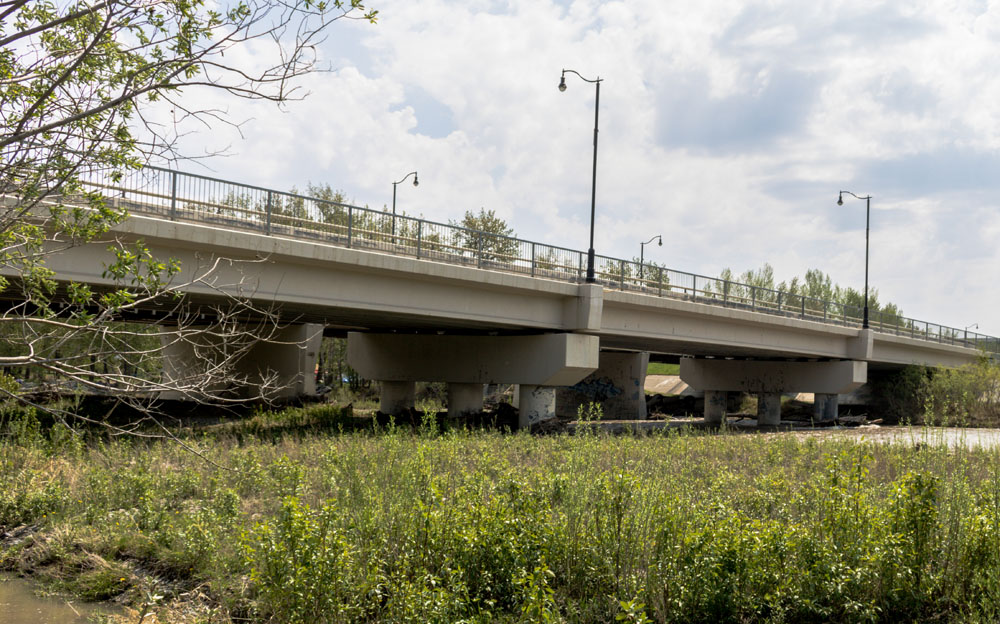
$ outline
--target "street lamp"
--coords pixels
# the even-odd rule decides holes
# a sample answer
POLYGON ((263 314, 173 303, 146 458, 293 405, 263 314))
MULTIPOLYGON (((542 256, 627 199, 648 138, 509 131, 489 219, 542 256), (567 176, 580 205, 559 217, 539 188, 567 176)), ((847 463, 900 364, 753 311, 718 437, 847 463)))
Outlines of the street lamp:
POLYGON ((964 328, 964 334, 965 332, 964 340, 967 341, 968 337, 968 330, 971 328, 979 329, 978 323, 974 323, 964 328))
POLYGON ((414 176, 413 183, 413 187, 418 187, 419 183, 417 172, 415 171, 409 173, 400 180, 396 182, 393 182, 392 219, 392 236, 395 237, 396 229, 396 187, 410 176, 414 176))
POLYGON ((588 251, 588 258, 586 283, 595 283, 595 270, 594 263, 595 259, 594 240, 596 189, 597 150, 598 144, 598 125, 599 105, 600 85, 602 81, 599 77, 595 80, 587 79, 574 70, 563 69, 558 89, 562 92, 566 91, 565 74, 569 72, 574 74, 586 82, 595 84, 596 89, 595 104, 595 118, 593 148, 592 196, 591 207, 590 232, 590 243, 588 251))
POLYGON ((840 191, 837 204, 843 206, 843 194, 846 193, 858 199, 866 201, 866 243, 865 266, 865 281, 864 300, 863 323, 863 329, 869 329, 869 295, 868 291, 869 257, 870 208, 870 199, 873 198, 869 195, 861 197, 849 191, 840 191))
POLYGON ((644 245, 649 244, 654 240, 658 240, 658 246, 662 246, 662 235, 655 235, 648 241, 640 243, 640 267, 639 276, 640 282, 642 281, 644 272, 644 245))

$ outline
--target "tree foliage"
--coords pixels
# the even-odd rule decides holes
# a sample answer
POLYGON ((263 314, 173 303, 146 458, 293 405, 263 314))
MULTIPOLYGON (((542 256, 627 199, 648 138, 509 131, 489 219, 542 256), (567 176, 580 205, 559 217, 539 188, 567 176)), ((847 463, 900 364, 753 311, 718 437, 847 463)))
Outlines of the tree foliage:
POLYGON ((471 250, 482 259, 502 262, 507 261, 517 254, 517 243, 514 231, 501 217, 497 216, 493 209, 487 210, 481 207, 478 213, 467 210, 460 222, 449 221, 451 225, 464 228, 458 232, 459 246, 471 250))
MULTIPOLYGON (((860 318, 864 305, 864 293, 849 287, 842 287, 832 282, 832 278, 819 269, 808 269, 803 278, 795 277, 788 281, 775 282, 773 267, 766 262, 763 267, 736 275, 728 268, 723 270, 715 285, 707 288, 730 297, 747 299, 754 298, 757 302, 801 308, 813 312, 822 312, 826 301, 834 306, 827 306, 827 313, 860 318)), ((878 289, 869 288, 869 308, 874 320, 891 326, 902 319, 902 312, 896 304, 879 302, 878 289)))
MULTIPOLYGON (((162 389, 160 381, 138 375, 160 351, 149 341, 150 329, 120 322, 129 315, 154 306, 173 315, 167 333, 182 341, 189 339, 184 319, 191 318, 180 294, 194 281, 206 286, 222 258, 192 269, 185 284, 178 281, 180 267, 175 260, 153 257, 142 241, 119 239, 111 229, 128 216, 103 190, 152 159, 176 159, 178 138, 191 127, 208 128, 216 124, 240 124, 222 111, 193 107, 191 95, 208 88, 235 97, 284 103, 302 96, 295 79, 317 69, 314 49, 331 23, 344 18, 374 21, 377 15, 358 0, 100 0, 72 2, 45 0, 0 0, 0 269, 0 292, 7 304, 0 322, 0 363, 11 377, 28 368, 99 391, 129 394, 162 389), (89 243, 105 245, 110 254, 102 275, 114 285, 100 290, 62 278, 46 266, 46 259, 70 246, 89 243), (104 365, 100 374, 85 363, 97 359, 104 365)), ((209 332, 224 340, 250 339, 226 310, 234 306, 247 311, 245 300, 216 306, 209 332)), ((8 376, 0 390, 11 397, 20 395, 8 376)), ((266 324, 270 312, 262 309, 256 317, 266 324)), ((203 384, 218 384, 209 374, 203 384)))

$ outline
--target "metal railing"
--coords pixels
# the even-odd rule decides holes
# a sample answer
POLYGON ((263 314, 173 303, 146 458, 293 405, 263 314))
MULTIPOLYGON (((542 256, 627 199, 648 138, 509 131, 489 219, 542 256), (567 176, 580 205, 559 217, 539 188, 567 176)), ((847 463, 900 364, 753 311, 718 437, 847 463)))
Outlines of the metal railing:
MULTIPOLYGON (((335 245, 562 281, 583 282, 586 274, 585 252, 337 202, 151 166, 117 181, 94 176, 83 181, 86 186, 100 191, 115 205, 132 212, 261 232, 266 234, 316 240, 335 245)), ((862 326, 862 308, 766 288, 604 256, 595 256, 595 276, 598 283, 608 288, 846 326, 862 326)), ((880 332, 979 349, 987 353, 1000 354, 1000 338, 872 310, 870 328, 880 332)))

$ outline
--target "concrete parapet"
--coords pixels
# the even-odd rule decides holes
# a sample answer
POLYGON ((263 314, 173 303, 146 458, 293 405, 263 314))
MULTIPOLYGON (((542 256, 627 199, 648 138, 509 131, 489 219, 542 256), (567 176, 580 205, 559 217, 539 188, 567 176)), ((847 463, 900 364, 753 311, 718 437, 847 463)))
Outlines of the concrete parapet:
POLYGON ((601 351, 597 370, 573 386, 560 388, 557 393, 558 416, 565 418, 576 418, 578 407, 593 402, 601 404, 605 418, 619 420, 641 420, 647 417, 644 386, 649 357, 649 353, 605 352, 601 351))

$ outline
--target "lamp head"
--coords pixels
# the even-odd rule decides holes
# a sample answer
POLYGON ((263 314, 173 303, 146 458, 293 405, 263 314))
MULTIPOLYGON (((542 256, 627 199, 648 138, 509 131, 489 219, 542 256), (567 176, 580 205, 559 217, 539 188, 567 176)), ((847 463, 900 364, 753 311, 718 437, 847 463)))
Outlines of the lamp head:
POLYGON ((416 187, 419 185, 418 177, 415 171, 414 173, 414 177, 413 186, 416 187))
POLYGON ((558 88, 561 92, 565 92, 567 88, 567 86, 565 82, 565 73, 563 73, 561 77, 560 84, 559 82, 558 88))
POLYGON ((661 248, 663 244, 662 241, 662 236, 658 236, 658 246, 661 246, 661 248))
POLYGON ((842 194, 841 192, 838 197, 837 205, 841 206, 843 205, 842 194))

